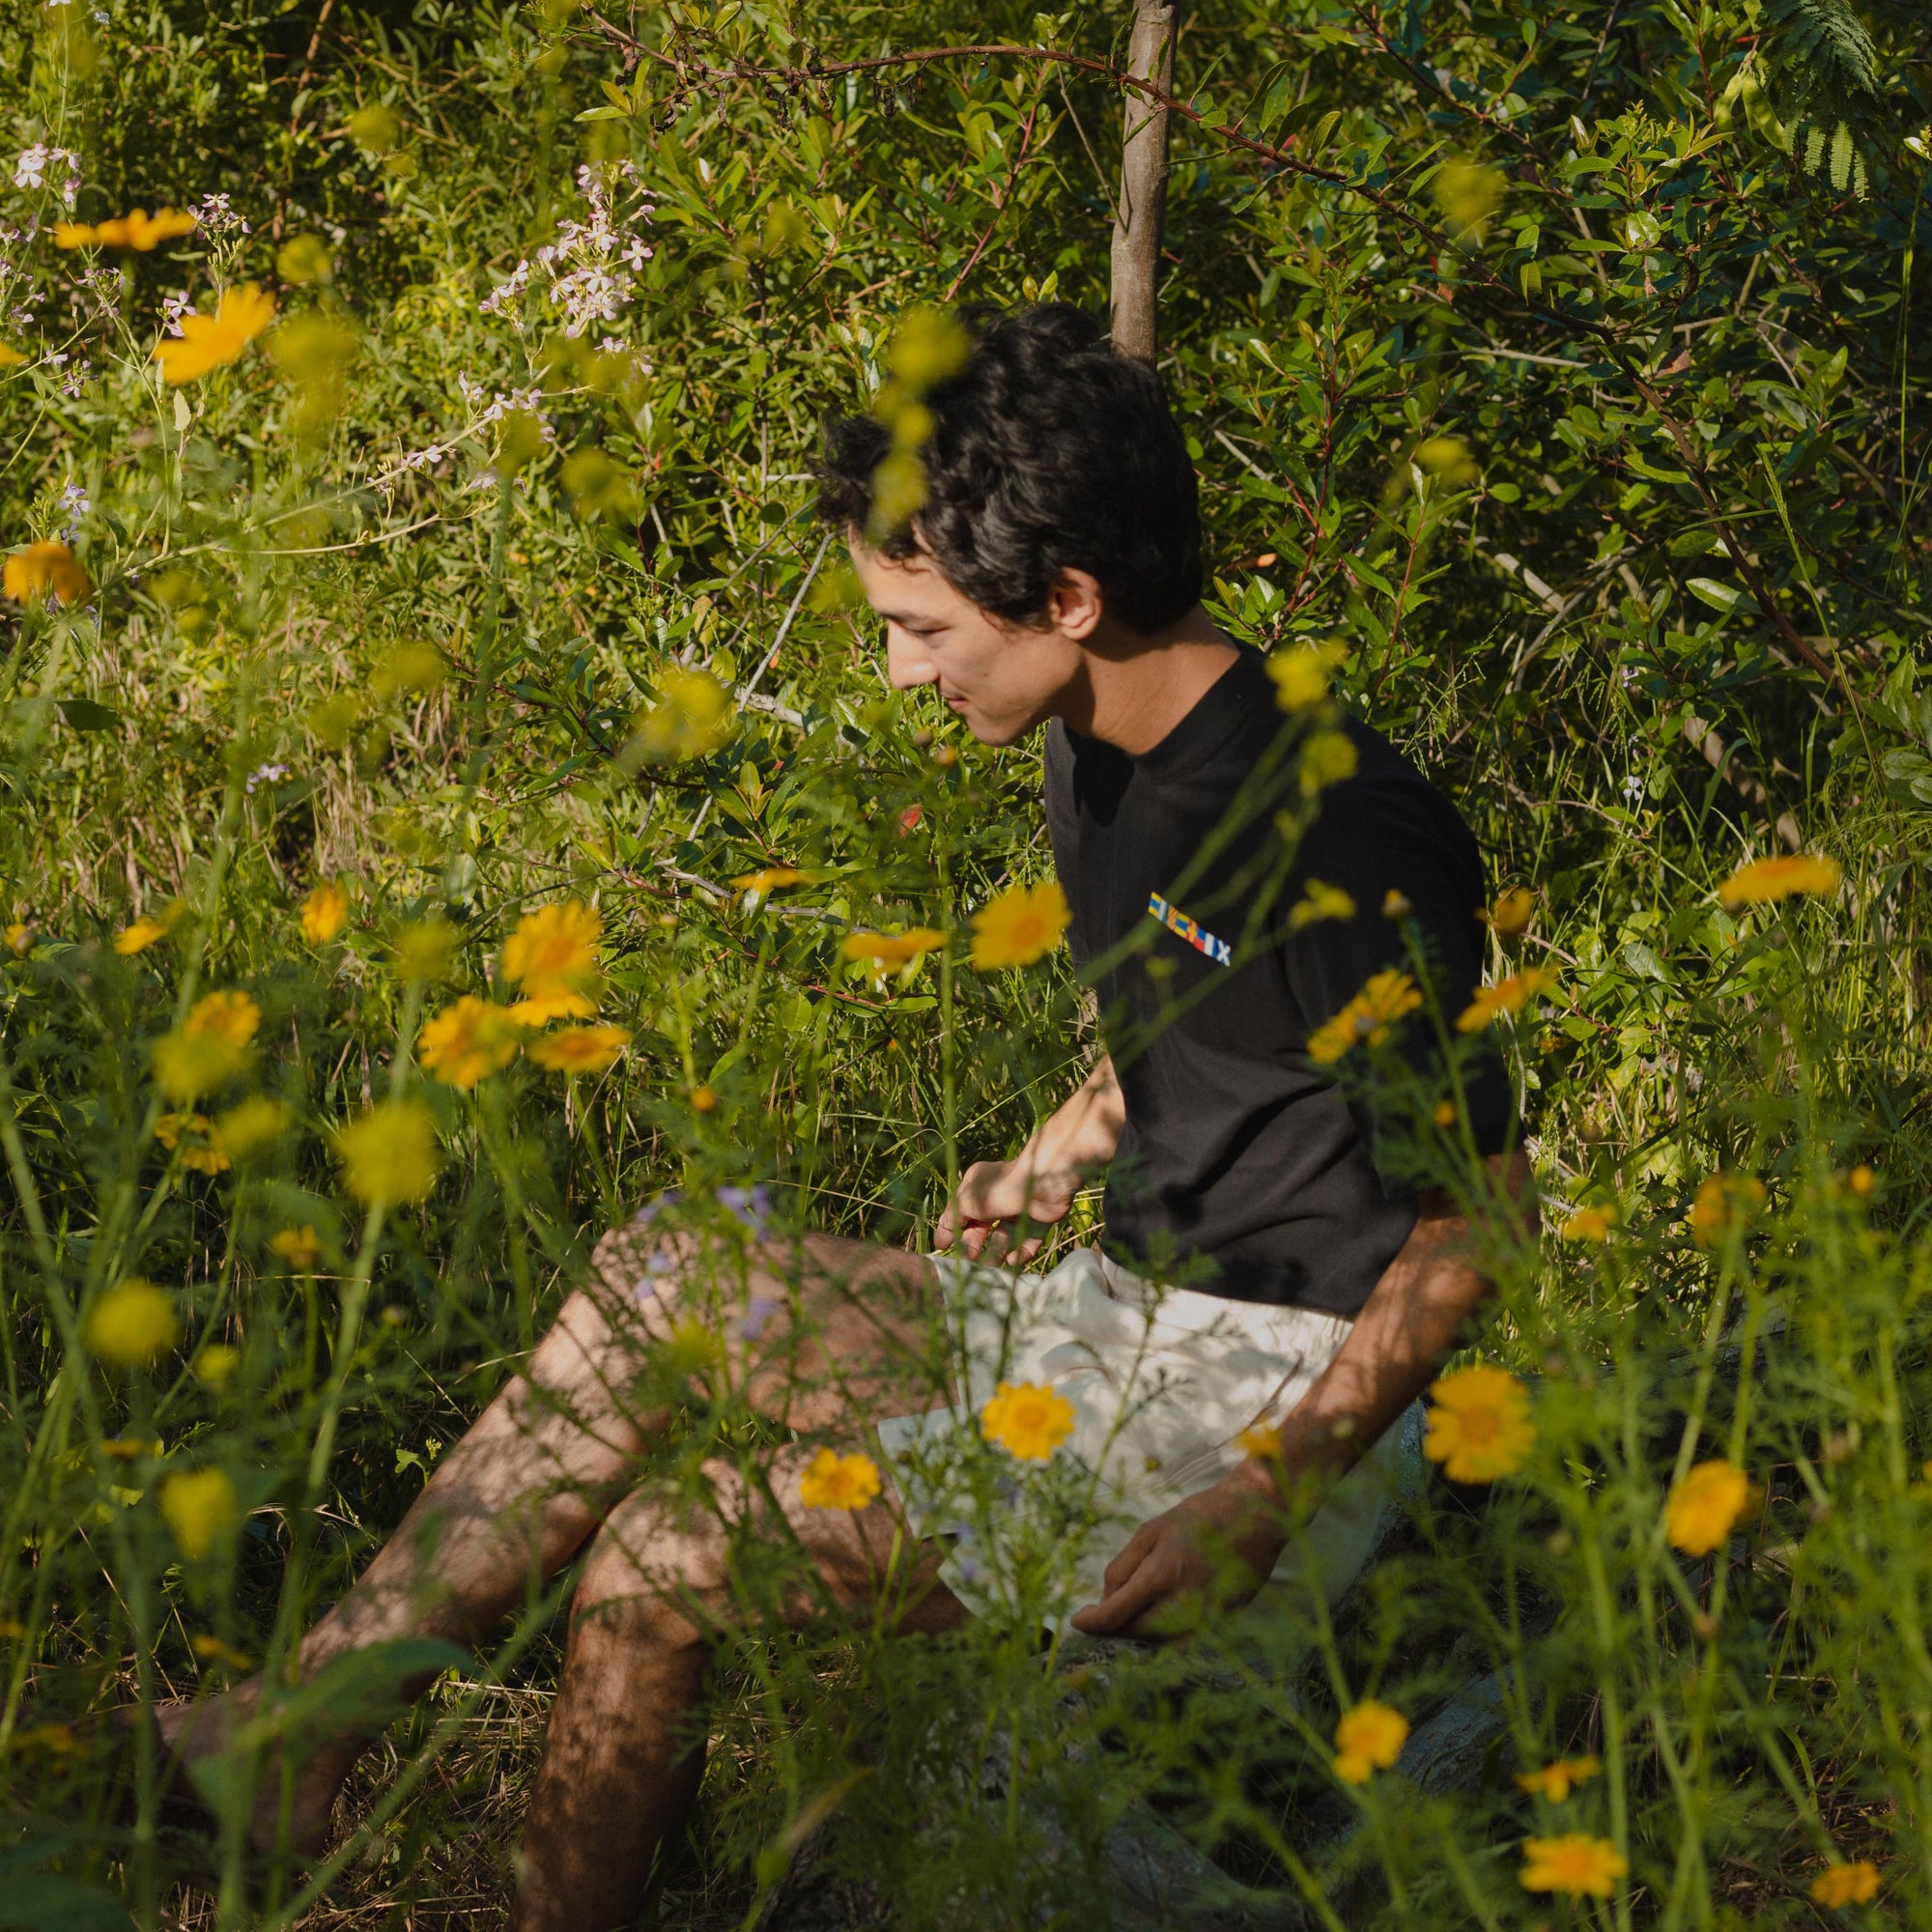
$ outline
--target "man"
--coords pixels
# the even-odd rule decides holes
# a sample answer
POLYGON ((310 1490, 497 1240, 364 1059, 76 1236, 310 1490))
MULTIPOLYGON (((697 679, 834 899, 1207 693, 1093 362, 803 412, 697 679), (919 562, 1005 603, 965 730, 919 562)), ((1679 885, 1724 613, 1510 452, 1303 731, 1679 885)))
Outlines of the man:
MULTIPOLYGON (((1419 1202, 1377 1166, 1378 1121, 1308 1057, 1308 1041, 1378 970, 1431 963, 1437 1002, 1454 1015, 1478 980, 1481 864, 1455 811, 1378 738, 1358 725, 1298 845, 1278 831, 1285 720, 1259 656, 1236 648, 1204 614, 1194 473, 1151 371, 1114 356, 1079 313, 1052 306, 1003 319, 977 315, 970 361, 924 395, 923 502, 905 528, 880 530, 872 490, 891 434, 869 416, 834 426, 821 504, 846 535, 898 690, 931 685, 980 741, 1011 745, 1047 721, 1047 814, 1077 956, 1094 983, 1114 1052, 1009 1161, 972 1166, 936 1229, 943 1262, 827 1236, 750 1242, 746 1300, 760 1315, 722 1335, 755 1406, 818 1445, 923 1440, 931 1399, 913 1372, 941 1295, 968 1303, 964 1396, 976 1414, 996 1378, 1056 1391, 1073 1418, 1064 1451, 1093 1466, 1132 1534, 1076 1553, 1092 1598, 1071 1619, 1084 1632, 1155 1631, 1167 1619, 1227 1609, 1292 1569, 1286 1491, 1348 1474, 1424 1388, 1486 1291, 1463 1254, 1467 1228, 1440 1203, 1419 1202), (984 1263, 1029 1261, 1086 1178, 1111 1166, 1106 1252, 1083 1250, 1049 1275, 993 1274, 984 1263)), ((641 1457, 672 1429, 676 1400, 639 1371, 700 1304, 701 1245, 642 1218, 601 1244, 592 1274, 516 1378, 439 1465, 396 1535, 301 1645, 301 1675, 380 1640, 423 1633, 472 1641, 590 1542, 521 1861, 515 1925, 586 1932, 626 1922, 694 1798, 702 1756, 689 1745, 711 1634, 732 1609, 732 1554, 717 1520, 634 1485, 641 1457)), ((705 1465, 724 1518, 780 1510, 834 1603, 871 1603, 922 1504, 889 1491, 862 1508, 807 1507, 809 1446, 780 1452, 761 1499, 724 1460, 705 1465)), ((901 1628, 938 1632, 966 1615, 964 1574, 942 1541, 923 1542, 892 1585, 901 1628)), ((362 1736, 317 1743, 288 1802, 297 1839, 318 1836, 362 1736)), ((1341 1485, 1296 1548, 1332 1593, 1360 1553, 1341 1485)), ((1477 1153, 1501 1154, 1509 1099, 1492 1065, 1462 1088, 1458 1115, 1477 1153)), ((258 1695, 252 1688, 165 1720, 182 1757, 219 1748, 258 1695)))

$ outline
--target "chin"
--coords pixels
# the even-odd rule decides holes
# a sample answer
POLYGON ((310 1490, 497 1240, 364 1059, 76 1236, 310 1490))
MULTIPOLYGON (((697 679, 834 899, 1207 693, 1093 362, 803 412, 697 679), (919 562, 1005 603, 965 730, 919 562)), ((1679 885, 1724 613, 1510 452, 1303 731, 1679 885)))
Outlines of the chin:
POLYGON ((1018 716, 990 717, 978 711, 959 712, 960 720, 977 742, 994 748, 1010 746, 1027 737, 1043 720, 1045 712, 1031 712, 1018 716))

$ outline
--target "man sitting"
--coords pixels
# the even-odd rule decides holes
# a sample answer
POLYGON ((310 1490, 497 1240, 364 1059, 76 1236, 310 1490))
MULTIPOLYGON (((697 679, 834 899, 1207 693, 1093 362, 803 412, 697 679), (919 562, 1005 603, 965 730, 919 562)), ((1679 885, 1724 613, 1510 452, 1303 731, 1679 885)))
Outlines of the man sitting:
MULTIPOLYGON (((872 487, 891 437, 870 415, 833 426, 821 497, 884 628, 888 674, 899 691, 930 685, 980 742, 1009 746, 1045 724, 1046 816, 1077 960, 1096 992, 1112 1053, 1010 1160, 971 1166, 937 1227, 938 1259, 826 1236, 753 1238, 742 1292, 758 1320, 715 1325, 753 1404, 794 1434, 759 1495, 724 1461, 706 1464, 719 1513, 685 1510, 637 1480, 642 1458, 674 1427, 675 1407, 639 1371, 699 1308, 703 1244, 646 1216, 600 1243, 589 1277, 515 1378, 440 1463, 391 1541, 300 1645, 301 1676, 359 1648, 412 1634, 473 1641, 589 1544, 520 1864, 515 1926, 589 1932, 629 1922, 664 1841, 684 1824, 703 1765, 692 1742, 711 1635, 731 1615, 730 1552, 719 1520, 780 1509, 832 1601, 863 1611, 923 1509, 908 1488, 853 1509, 807 1507, 800 1487, 819 1448, 905 1444, 930 1428, 931 1386, 915 1372, 943 1299, 967 1303, 961 1407, 977 1415, 998 1380, 1053 1390, 1072 1410, 1062 1452, 1094 1468, 1129 1535, 1070 1551, 1079 1631, 1146 1633, 1210 1597, 1218 1610, 1299 1573, 1333 1594, 1360 1563, 1395 1421, 1426 1386, 1484 1294, 1459 1216, 1378 1167, 1378 1122, 1308 1044, 1378 973, 1432 967, 1439 1009, 1460 1011, 1480 977, 1481 860, 1456 810, 1373 731, 1343 724, 1348 748, 1297 845, 1279 831, 1285 720, 1263 659, 1225 637, 1204 613, 1195 474, 1152 372, 1113 355, 1086 317, 1053 307, 974 318, 971 360, 925 394, 924 501, 904 529, 879 531, 872 487), (1105 1249, 1081 1248, 1048 1274, 1019 1274, 1087 1178, 1109 1169, 1105 1249), (1290 1538, 1289 1488, 1333 1483, 1305 1535, 1290 1538), (1319 881, 1324 917, 1294 917, 1319 881), (1246 1581, 1215 1584, 1231 1549, 1246 1581)), ((941 1632, 966 1616, 973 1594, 947 1542, 928 1537, 892 1585, 902 1629, 941 1632)), ((316 1744, 294 1786, 296 1838, 315 1839, 364 1737, 316 1744)), ((1458 1116, 1474 1152, 1500 1163, 1510 1125, 1508 1089, 1491 1062, 1462 1087, 1458 1116)), ((255 1686, 162 1719, 182 1758, 218 1749, 259 1693, 255 1686)), ((1441 1079, 1417 1028, 1404 1050, 1441 1079)))

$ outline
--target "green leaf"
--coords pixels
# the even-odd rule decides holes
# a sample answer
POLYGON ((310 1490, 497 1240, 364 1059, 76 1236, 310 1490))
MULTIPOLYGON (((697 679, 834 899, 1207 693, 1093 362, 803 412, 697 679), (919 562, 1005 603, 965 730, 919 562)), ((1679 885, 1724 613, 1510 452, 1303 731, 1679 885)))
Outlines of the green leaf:
POLYGON ((19 1932, 133 1932, 134 1922, 124 1905, 109 1892, 79 1881, 52 1875, 31 1874, 10 1877, 0 1890, 0 1927, 19 1928, 19 1932))
POLYGON ((1737 608, 1743 600, 1743 593, 1734 587, 1710 578, 1698 577, 1688 580, 1687 587, 1704 603, 1721 612, 1728 613, 1737 608))
POLYGON ((58 707, 69 724, 77 731, 102 731, 114 728, 122 723, 121 714, 92 699, 77 697, 58 700, 58 707))

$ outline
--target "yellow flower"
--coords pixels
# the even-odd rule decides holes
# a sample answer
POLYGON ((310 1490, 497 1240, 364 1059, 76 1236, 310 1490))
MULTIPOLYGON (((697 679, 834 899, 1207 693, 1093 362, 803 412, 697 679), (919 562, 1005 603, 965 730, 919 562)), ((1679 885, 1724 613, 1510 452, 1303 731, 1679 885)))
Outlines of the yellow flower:
POLYGON ((259 1027, 261 1014, 258 1005, 246 994, 231 991, 216 991, 204 996, 190 1010, 183 1025, 183 1032, 189 1037, 216 1038, 238 1052, 251 1041, 259 1027))
POLYGON ((1880 1889, 1880 1875, 1877 1865, 1869 1861, 1861 1860, 1847 1862, 1833 1862, 1817 1875, 1808 1889, 1808 1894, 1813 1901, 1828 1908, 1840 1908, 1847 1905, 1869 1903, 1880 1889))
POLYGON ((1407 917, 1412 910, 1412 903, 1399 889, 1390 888, 1385 894, 1382 905, 1382 917, 1392 921, 1407 917))
POLYGON ((598 1073, 611 1065, 627 1045, 631 1037, 626 1030, 609 1024, 568 1029, 534 1042, 528 1050, 530 1059, 550 1070, 571 1073, 598 1073))
POLYGON ((195 1655, 205 1662, 217 1662, 239 1671, 251 1671, 254 1667, 254 1660, 213 1634, 197 1634, 191 1641, 191 1647, 195 1655))
POLYGON ((4 937, 7 947, 16 956, 23 956, 32 951, 35 941, 34 927, 23 922, 14 922, 6 926, 4 937))
POLYGON ((754 894, 767 894, 801 882, 805 875, 797 868, 786 866, 775 866, 736 877, 731 882, 736 889, 754 894))
POLYGON ((252 1095, 221 1115, 214 1124, 212 1138, 215 1149, 243 1161, 266 1149, 287 1132, 295 1115, 287 1102, 265 1095, 252 1095))
POLYGON ((1299 712, 1319 703, 1327 696, 1332 672, 1347 656, 1346 647, 1336 642, 1297 645, 1275 653, 1267 660, 1266 668, 1277 689, 1277 703, 1284 712, 1299 712))
POLYGON ((1473 454, 1462 440, 1452 437, 1435 437, 1424 440, 1413 452, 1412 463, 1427 475, 1440 479, 1452 487, 1466 486, 1479 480, 1481 473, 1480 466, 1473 454))
MULTIPOLYGON (((1859 1197, 1867 1197, 1873 1192, 1877 1178, 1875 1172, 1869 1165, 1860 1164, 1852 1169, 1847 1177, 1847 1184, 1852 1192, 1859 1197)), ((10 943, 12 943, 12 932, 10 928, 10 943)))
POLYGON ((1423 1006, 1422 994, 1408 975, 1394 968, 1374 975, 1361 991, 1338 1013, 1309 1036, 1306 1050, 1311 1060, 1321 1065, 1334 1064, 1356 1044, 1379 1045, 1388 1039, 1394 1023, 1423 1006))
POLYGON ((1574 1833, 1551 1838, 1529 1838, 1523 1843, 1525 1861, 1519 1877, 1525 1890, 1558 1892, 1574 1897, 1585 1895, 1607 1899, 1615 1895, 1616 1882, 1628 1873, 1628 1862, 1608 1839, 1574 1833))
POLYGON ((1553 1803, 1565 1803, 1576 1787, 1598 1776, 1601 1762, 1594 1755, 1577 1758, 1557 1760, 1536 1771, 1517 1775, 1515 1781, 1525 1792, 1542 1795, 1553 1803))
POLYGON ((1553 988, 1559 977, 1553 968, 1528 968, 1492 984, 1478 988, 1472 1004, 1458 1016, 1456 1023, 1459 1032, 1474 1033, 1488 1026, 1501 1013, 1515 1014, 1520 1011, 1530 999, 1553 988))
POLYGON ((1606 1243, 1612 1224, 1612 1217, 1607 1209, 1595 1206, 1585 1206, 1571 1213, 1557 1230, 1558 1237, 1568 1241, 1600 1245, 1606 1243))
POLYGON ((231 1379, 241 1360, 240 1351, 232 1346, 213 1342, 204 1347, 196 1356, 191 1366, 196 1378, 210 1387, 220 1389, 231 1379))
POLYGON ((981 1411, 982 1435, 1019 1460, 1046 1461, 1072 1432, 1075 1411, 1070 1404, 1050 1386, 1032 1384, 1012 1385, 1002 1381, 981 1411))
POLYGON ((1375 1770, 1393 1767, 1409 1733, 1408 1722, 1398 1710, 1376 1700, 1363 1700, 1342 1715, 1333 1735, 1337 1750, 1332 1769, 1343 1781, 1357 1786, 1368 1782, 1375 1770))
POLYGON ((1688 1216, 1688 1226, 1697 1245, 1708 1248, 1719 1246, 1732 1228, 1743 1225, 1766 1203, 1766 1189, 1754 1177, 1715 1174, 1701 1182, 1688 1216))
POLYGON ((1665 1528, 1670 1543, 1682 1552, 1695 1556, 1709 1554, 1722 1545, 1752 1497, 1752 1487, 1746 1473, 1722 1458, 1696 1463, 1670 1491, 1665 1507, 1665 1528))
POLYGON ((190 1170, 214 1175, 226 1171, 231 1165, 229 1154, 216 1143, 210 1119, 200 1114, 166 1113, 156 1120, 154 1136, 170 1151, 176 1151, 185 1138, 187 1144, 181 1153, 182 1166, 190 1170))
POLYGON ((418 1055, 423 1066, 449 1085, 468 1090, 513 1060, 522 1045, 522 1027, 504 1009, 472 995, 466 995, 426 1023, 418 1037, 418 1055))
POLYGON ((1011 887, 998 895, 974 916, 970 963, 980 972, 1028 966, 1043 957, 1057 947, 1072 917, 1063 890, 1057 879, 1030 887, 1011 887))
POLYGON ((7 556, 0 574, 0 586, 9 600, 24 605, 49 599, 66 606, 83 604, 93 595, 93 586, 86 571, 66 542, 46 539, 7 556))
POLYGON ((924 954, 945 946, 946 934, 931 928, 917 927, 894 936, 865 929, 848 933, 841 944, 841 955, 845 960, 863 962, 869 967, 874 980, 882 980, 886 972, 909 967, 924 954))
POLYGON ((594 1012, 601 920, 598 910, 577 899, 552 903, 525 916, 504 945, 503 963, 505 978, 523 989, 526 997, 509 1010, 518 1023, 534 1026, 555 1017, 586 1017, 594 1012))
POLYGON ((116 936, 113 943, 115 952, 122 956, 130 956, 144 950, 166 935, 168 926, 156 919, 145 917, 134 922, 116 936))
POLYGON ((27 355, 4 342, 0 342, 0 367, 7 367, 23 365, 30 359, 27 355))
POLYGON ((269 1244, 271 1250, 298 1272, 309 1272, 323 1257, 323 1245, 313 1226, 305 1224, 298 1228, 284 1228, 271 1236, 269 1244))
POLYGON ((335 1147, 349 1191, 365 1203, 410 1203, 423 1200, 433 1188, 441 1163, 433 1122, 427 1108, 414 1100, 384 1101, 338 1132, 335 1147))
POLYGON ((1452 158, 1443 162, 1430 184, 1433 195, 1447 216, 1452 238, 1461 241, 1469 234, 1480 235, 1482 226, 1503 199, 1507 185, 1506 178, 1499 170, 1476 162, 1452 158))
POLYGON ((1302 899, 1291 909, 1288 924, 1291 931, 1298 931, 1313 923, 1330 920, 1351 920, 1357 911, 1354 900, 1344 889, 1311 878, 1307 882, 1302 899))
POLYGON ((734 723, 729 696, 715 676, 702 669, 668 668, 657 675, 660 701, 640 712, 634 722, 634 735, 625 751, 631 762, 687 759, 707 755, 728 740, 734 723))
POLYGON ((230 1478, 219 1468, 171 1474, 161 1484, 158 1505, 184 1557, 190 1563, 202 1562, 229 1538, 240 1521, 236 1492, 230 1478))
POLYGON ((708 1085, 700 1084, 691 1089, 690 1103, 695 1112, 708 1114, 717 1108, 719 1101, 716 1092, 708 1085))
POLYGON ((83 1338, 89 1350, 101 1360, 126 1368, 143 1367, 173 1348, 182 1330, 173 1303, 163 1291, 142 1278, 129 1277, 104 1292, 95 1303, 84 1324, 83 1338))
POLYGON ((881 1493, 881 1477, 874 1461, 863 1454, 840 1455, 828 1448, 821 1448, 801 1476, 800 1498, 805 1507, 815 1509, 858 1510, 870 1504, 881 1493))
POLYGON ((144 950, 165 936, 169 926, 155 918, 143 917, 117 934, 113 943, 115 952, 122 956, 130 956, 144 950))
POLYGON ((514 1002, 503 1009, 507 1018, 521 1027, 533 1030, 558 1018, 583 1019, 595 1014, 595 1001, 585 993, 555 987, 542 993, 514 1002))
POLYGON ((213 316, 187 314, 181 317, 182 337, 167 337, 156 345, 152 358, 160 362, 164 379, 172 386, 192 381, 237 359, 275 317, 274 300, 251 282, 224 293, 213 316))
POLYGON ((1279 1430, 1260 1421, 1241 1432, 1236 1443, 1245 1455, 1265 1460, 1283 1460, 1284 1448, 1279 1430))
POLYGON ((398 969, 406 980, 427 983, 445 979, 461 936, 454 925, 439 917, 412 923, 398 931, 392 944, 398 969))
POLYGON ((99 245, 148 252, 165 241, 187 235, 198 225, 196 215, 167 208, 158 209, 153 216, 137 207, 122 217, 111 218, 94 226, 63 222, 55 224, 53 234, 56 246, 66 249, 99 245))
POLYGON ((340 885, 331 881, 325 881, 315 887, 302 903, 299 914, 300 925, 304 937, 313 945, 327 944, 340 933, 347 921, 349 906, 348 894, 340 885))
POLYGON ((14 1735, 14 1747, 23 1753, 38 1750, 52 1756, 64 1756, 75 1747, 77 1741, 70 1725, 55 1721, 21 1729, 14 1735))
POLYGON ((1458 1483, 1488 1483, 1520 1470, 1538 1434, 1530 1418, 1528 1392, 1514 1376, 1494 1365, 1478 1364, 1456 1370, 1438 1378, 1430 1391, 1433 1406, 1428 1409, 1424 1455, 1443 1463, 1446 1476, 1458 1483))
POLYGON ((156 1080, 170 1099, 185 1103, 222 1086, 242 1068, 261 1017, 259 1007, 247 995, 228 990, 209 994, 194 1005, 181 1027, 156 1042, 152 1058, 156 1080))
POLYGON ((1299 768, 1299 784, 1304 797, 1313 799, 1321 790, 1353 777, 1357 766, 1357 753, 1353 741, 1341 731, 1321 730, 1311 733, 1302 748, 1299 768))
POLYGON ((1526 888, 1517 887, 1499 895, 1484 916, 1490 926, 1500 936, 1513 937, 1522 932, 1529 923, 1535 908, 1536 895, 1526 888))
POLYGON ((1823 895, 1835 892, 1842 881, 1842 869, 1836 861, 1820 855, 1793 855, 1764 859, 1745 865, 1719 888, 1719 903, 1727 910, 1735 911, 1745 906, 1776 902, 1796 894, 1823 895))

